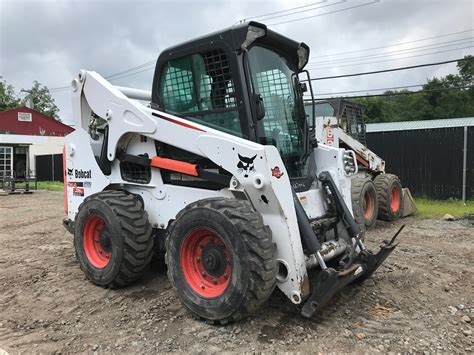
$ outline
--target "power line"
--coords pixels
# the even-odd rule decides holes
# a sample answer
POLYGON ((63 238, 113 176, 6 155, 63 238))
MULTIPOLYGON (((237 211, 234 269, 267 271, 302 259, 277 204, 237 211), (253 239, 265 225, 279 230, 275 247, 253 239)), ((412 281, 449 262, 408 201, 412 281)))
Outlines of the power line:
MULTIPOLYGON (((155 68, 154 64, 153 66, 128 74, 117 77, 111 78, 110 81, 112 81, 124 78, 130 76, 138 74, 146 71, 151 70, 155 68)), ((107 77, 104 78, 108 79, 107 77)))
MULTIPOLYGON (((122 79, 122 78, 134 75, 150 70, 154 68, 154 64, 156 61, 157 60, 153 60, 153 61, 148 62, 135 67, 124 70, 123 71, 106 76, 104 78, 110 81, 119 80, 117 79, 122 79), (153 64, 150 68, 146 68, 144 67, 152 65, 150 64, 153 64), (139 69, 141 68, 145 68, 141 70, 137 71, 134 70, 139 69)), ((49 91, 55 93, 62 91, 67 90, 71 87, 69 86, 64 86, 62 87, 58 87, 50 89, 49 91)))
POLYGON ((275 26, 279 25, 293 22, 300 21, 307 19, 321 16, 344 11, 374 4, 380 2, 380 0, 374 0, 374 1, 367 3, 353 6, 341 9, 328 12, 309 16, 296 19, 270 24, 267 26, 275 26))
MULTIPOLYGON (((454 90, 469 89, 474 88, 474 86, 462 86, 458 87, 447 88, 431 89, 421 90, 415 91, 411 91, 399 92, 379 94, 364 95, 350 96, 334 97, 318 98, 314 100, 316 101, 328 100, 338 98, 351 99, 356 98, 379 97, 390 96, 409 95, 432 92, 437 92, 454 90)), ((312 101, 310 100, 304 100, 307 101, 312 101)))
POLYGON ((348 62, 368 58, 391 56, 395 55, 401 52, 406 52, 402 54, 431 50, 433 49, 449 47, 463 44, 474 43, 473 41, 474 37, 467 37, 460 39, 437 43, 429 45, 421 46, 410 48, 392 51, 382 53, 363 56, 354 57, 337 59, 338 60, 328 60, 322 61, 312 62, 312 64, 324 64, 331 63, 348 62), (461 43, 452 43, 454 42, 463 42, 461 43), (433 48, 426 48, 431 47, 433 48))
MULTIPOLYGON (((368 72, 364 72, 354 73, 342 75, 332 76, 320 77, 309 79, 312 81, 332 79, 359 76, 376 74, 381 73, 412 69, 417 68, 424 67, 441 65, 451 63, 468 60, 473 60, 474 58, 463 58, 459 59, 440 62, 423 64, 403 67, 374 71, 368 72)), ((309 81, 307 80, 301 80, 304 81, 309 81)))
POLYGON ((422 86, 426 84, 413 84, 415 85, 410 85, 394 87, 382 88, 372 89, 358 90, 339 92, 328 93, 314 94, 317 95, 331 95, 340 94, 357 93, 361 92, 380 91, 386 91, 393 90, 410 88, 422 86))
POLYGON ((284 10, 282 10, 270 13, 259 15, 243 19, 235 22, 234 24, 241 23, 251 19, 255 19, 257 18, 264 17, 276 14, 281 14, 279 13, 287 12, 295 10, 312 6, 322 3, 327 2, 327 0, 323 0, 323 1, 318 2, 301 6, 296 7, 284 10))
POLYGON ((133 71, 137 69, 141 69, 142 68, 156 63, 156 59, 152 60, 143 64, 130 68, 117 73, 115 73, 105 77, 105 78, 110 79, 116 76, 120 76, 121 74, 125 74, 129 72, 133 71))
POLYGON ((329 54, 321 55, 316 56, 319 58, 334 56, 338 56, 338 55, 354 53, 368 51, 377 49, 381 49, 393 47, 408 44, 420 42, 425 41, 432 39, 435 39, 450 36, 474 31, 474 29, 470 29, 466 30, 460 31, 429 37, 423 38, 415 40, 404 42, 400 42, 400 43, 383 46, 368 48, 357 50, 348 51, 329 54))
POLYGON ((337 2, 325 5, 312 8, 298 11, 286 14, 279 15, 262 19, 258 20, 261 21, 265 21, 283 17, 291 16, 297 14, 311 11, 323 8, 334 6, 340 4, 344 3, 348 0, 343 0, 337 2))
POLYGON ((390 59, 378 61, 364 62, 352 64, 348 64, 335 66, 331 67, 316 67, 308 66, 308 69, 320 70, 325 69, 331 69, 345 67, 362 65, 379 63, 392 61, 399 60, 407 59, 424 56, 437 54, 449 52, 457 50, 467 49, 469 48, 473 48, 473 46, 468 46, 464 47, 446 50, 431 53, 421 54, 416 55, 390 59))

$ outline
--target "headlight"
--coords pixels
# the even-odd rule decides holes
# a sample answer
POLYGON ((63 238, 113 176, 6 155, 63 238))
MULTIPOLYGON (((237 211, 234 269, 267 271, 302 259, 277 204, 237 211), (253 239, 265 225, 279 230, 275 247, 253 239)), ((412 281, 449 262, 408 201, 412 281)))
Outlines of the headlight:
POLYGON ((357 165, 356 157, 354 152, 350 150, 345 150, 342 156, 344 171, 346 175, 351 175, 357 173, 358 170, 357 165))

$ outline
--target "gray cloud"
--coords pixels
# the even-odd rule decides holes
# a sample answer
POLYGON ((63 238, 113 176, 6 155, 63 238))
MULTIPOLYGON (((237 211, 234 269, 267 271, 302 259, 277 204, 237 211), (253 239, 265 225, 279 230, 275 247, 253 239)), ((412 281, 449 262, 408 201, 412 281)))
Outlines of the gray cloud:
MULTIPOLYGON (((295 2, 285 1, 150 1, 45 1, 0 0, 0 74, 18 90, 29 87, 34 79, 52 88, 67 85, 80 68, 95 70, 105 76, 156 59, 161 50, 169 46, 209 32, 230 26, 239 19, 298 6, 295 2)), ((310 45, 314 62, 321 55, 386 45, 473 28, 473 2, 469 0, 439 1, 421 0, 383 0, 379 3, 352 10, 276 26, 272 29, 310 45)), ((429 77, 443 75, 455 71, 455 64, 447 66, 361 77, 317 82, 315 86, 317 92, 332 92, 404 85, 422 83, 429 77)), ((448 59, 454 59, 473 52, 472 48, 427 56, 388 62, 310 71, 313 77, 380 69, 448 59)), ((114 81, 117 85, 127 85, 149 89, 153 74, 153 69, 139 74, 114 81)), ((69 91, 54 93, 63 119, 70 122, 71 114, 69 91)), ((346 3, 294 16, 306 16, 364 3, 371 0, 350 0, 346 3)), ((380 50, 323 59, 327 60, 383 52, 380 50)), ((472 32, 467 34, 443 38, 448 40, 474 36, 472 32)), ((433 40, 400 48, 437 43, 433 40)), ((267 21, 271 23, 294 18, 288 17, 267 21)), ((336 62, 327 66, 338 66, 336 62)))

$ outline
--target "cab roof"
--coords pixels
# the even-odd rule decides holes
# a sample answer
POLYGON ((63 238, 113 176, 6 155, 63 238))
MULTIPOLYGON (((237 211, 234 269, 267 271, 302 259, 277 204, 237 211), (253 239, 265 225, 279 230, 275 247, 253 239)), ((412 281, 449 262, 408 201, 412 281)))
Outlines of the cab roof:
POLYGON ((295 41, 272 30, 268 29, 266 25, 254 21, 250 21, 229 27, 229 28, 198 37, 188 41, 170 47, 164 50, 159 56, 158 61, 159 62, 173 58, 178 58, 189 53, 190 48, 197 47, 201 48, 209 45, 213 45, 219 42, 225 42, 227 46, 234 51, 238 51, 242 50, 242 46, 246 39, 250 26, 256 27, 265 30, 266 34, 262 37, 256 39, 255 43, 270 47, 288 60, 297 68, 299 59, 297 51, 302 46, 306 48, 309 56, 309 47, 304 43, 295 41))

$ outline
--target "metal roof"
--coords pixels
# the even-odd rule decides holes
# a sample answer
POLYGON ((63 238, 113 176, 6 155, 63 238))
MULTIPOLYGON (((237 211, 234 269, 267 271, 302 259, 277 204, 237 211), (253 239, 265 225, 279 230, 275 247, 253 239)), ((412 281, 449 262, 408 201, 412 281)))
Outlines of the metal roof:
POLYGON ((448 128, 457 127, 474 126, 474 117, 469 117, 465 118, 459 118, 443 119, 431 120, 409 121, 398 122, 376 123, 371 123, 366 125, 366 132, 370 133, 371 132, 399 131, 406 130, 414 130, 431 129, 448 128))

